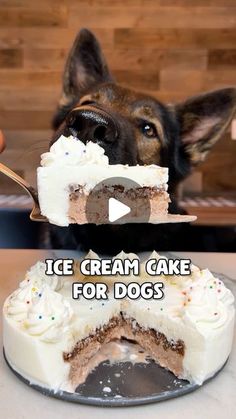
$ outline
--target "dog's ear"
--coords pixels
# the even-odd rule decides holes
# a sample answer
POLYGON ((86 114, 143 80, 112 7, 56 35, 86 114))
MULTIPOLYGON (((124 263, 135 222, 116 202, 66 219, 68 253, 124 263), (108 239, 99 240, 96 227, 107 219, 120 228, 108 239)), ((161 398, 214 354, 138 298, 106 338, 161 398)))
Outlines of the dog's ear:
POLYGON ((63 79, 63 93, 60 105, 66 105, 81 95, 94 85, 103 82, 111 81, 112 78, 99 44, 95 36, 87 29, 82 29, 78 34, 69 53, 65 67, 63 79))
POLYGON ((176 105, 175 108, 177 118, 180 128, 180 133, 183 150, 188 154, 193 165, 195 165, 203 161, 211 148, 222 135, 233 117, 236 110, 236 88, 228 88, 203 94, 189 99, 184 103, 176 105))

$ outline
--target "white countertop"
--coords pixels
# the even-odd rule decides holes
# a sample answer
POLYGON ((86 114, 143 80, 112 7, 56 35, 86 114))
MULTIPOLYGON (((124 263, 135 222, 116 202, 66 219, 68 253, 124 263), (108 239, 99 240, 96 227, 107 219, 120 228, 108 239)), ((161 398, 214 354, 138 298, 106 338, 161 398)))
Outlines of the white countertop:
MULTIPOLYGON (((214 419, 223 418, 232 419, 236 418, 235 390, 236 386, 236 337, 235 335, 233 351, 226 366, 221 373, 211 381, 194 392, 178 398, 158 403, 143 406, 114 408, 96 407, 74 404, 47 397, 28 387, 19 380, 15 376, 8 368, 1 353, 0 358, 0 414, 3 419, 63 419, 67 418, 72 419, 89 418, 104 419, 109 418, 116 419, 120 418, 151 419, 157 418, 174 419, 179 419, 183 416, 189 419, 201 418, 214 419)), ((52 258, 52 253, 38 250, 0 250, 0 297, 1 307, 6 297, 16 288, 18 283, 24 276, 25 271, 38 260, 50 255, 52 258)), ((176 255, 190 258, 196 264, 224 274, 233 279, 226 282, 236 296, 236 254, 204 253, 181 253, 176 255)), ((56 251, 57 256, 73 257, 76 252, 62 252, 56 251)))

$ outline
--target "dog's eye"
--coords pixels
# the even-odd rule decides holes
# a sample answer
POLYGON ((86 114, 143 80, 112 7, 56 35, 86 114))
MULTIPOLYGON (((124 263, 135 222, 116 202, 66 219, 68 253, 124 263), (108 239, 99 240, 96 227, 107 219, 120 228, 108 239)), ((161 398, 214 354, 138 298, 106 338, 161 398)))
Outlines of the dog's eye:
POLYGON ((158 136, 157 133, 156 126, 155 128, 154 124, 144 121, 141 125, 141 130, 144 135, 148 138, 154 138, 158 136))

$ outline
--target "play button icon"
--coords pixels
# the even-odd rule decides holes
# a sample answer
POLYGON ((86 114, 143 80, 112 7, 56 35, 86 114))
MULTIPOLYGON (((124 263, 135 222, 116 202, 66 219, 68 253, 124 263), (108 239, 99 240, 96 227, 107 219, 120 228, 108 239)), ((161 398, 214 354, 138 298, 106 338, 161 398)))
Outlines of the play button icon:
POLYGON ((109 205, 108 212, 108 217, 110 222, 114 222, 116 221, 122 217, 130 213, 131 210, 129 206, 126 205, 114 198, 109 198, 109 200, 108 207, 109 205))
POLYGON ((107 178, 97 184, 89 194, 86 203, 86 218, 88 223, 95 224, 121 224, 138 222, 139 223, 144 223, 149 222, 151 209, 150 206, 149 195, 147 190, 129 178, 121 177, 110 177, 112 178, 107 178))

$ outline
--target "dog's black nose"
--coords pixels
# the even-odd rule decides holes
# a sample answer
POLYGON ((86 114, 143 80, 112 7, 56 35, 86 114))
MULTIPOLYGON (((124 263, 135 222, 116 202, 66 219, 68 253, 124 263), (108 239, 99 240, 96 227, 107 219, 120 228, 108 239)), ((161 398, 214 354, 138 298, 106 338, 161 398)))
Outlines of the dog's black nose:
POLYGON ((90 106, 82 106, 72 110, 68 116, 66 122, 67 128, 70 132, 72 134, 85 143, 89 141, 100 143, 111 143, 117 138, 118 132, 116 125, 114 121, 110 115, 106 112, 100 109, 90 106))

